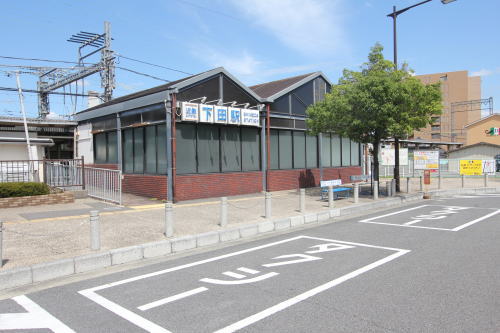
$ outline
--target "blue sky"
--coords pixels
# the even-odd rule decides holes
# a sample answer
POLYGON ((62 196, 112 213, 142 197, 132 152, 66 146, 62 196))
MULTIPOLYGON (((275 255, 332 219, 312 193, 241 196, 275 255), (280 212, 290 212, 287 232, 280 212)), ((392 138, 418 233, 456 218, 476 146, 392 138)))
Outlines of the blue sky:
MULTIPOLYGON (((71 35, 80 31, 102 32, 105 19, 112 23, 113 49, 119 54, 191 73, 197 73, 222 65, 248 85, 320 70, 326 74, 332 82, 337 82, 343 68, 356 69, 364 62, 371 46, 378 42, 383 45, 386 58, 393 60, 392 20, 386 16, 395 4, 400 9, 420 1, 416 0, 157 0, 141 1, 64 0, 2 1, 1 35, 2 45, 0 56, 6 56, 76 61, 77 45, 66 41, 71 35)), ((444 6, 439 0, 435 0, 402 14, 398 19, 398 56, 400 62, 406 61, 417 74, 462 70, 469 70, 469 75, 482 75, 482 98, 492 97, 500 111, 500 36, 497 22, 500 5, 499 0, 459 0, 444 6)), ((117 69, 115 97, 165 83, 117 69)), ((21 65, 71 67, 71 64, 5 59, 0 58, 0 87, 15 87, 15 77, 6 75, 5 71, 15 70, 4 65, 21 65)), ((119 58, 119 66, 170 80, 181 78, 184 74, 119 58)), ((52 112, 65 115, 85 108, 86 101, 81 98, 75 99, 50 96, 52 112)), ((0 114, 19 115, 19 103, 16 93, 0 91, 0 114)), ((37 115, 36 94, 25 93, 28 115, 37 115)), ((101 90, 99 75, 93 75, 85 80, 85 90, 101 90)), ((21 79, 23 88, 36 89, 35 75, 22 74, 21 79)))

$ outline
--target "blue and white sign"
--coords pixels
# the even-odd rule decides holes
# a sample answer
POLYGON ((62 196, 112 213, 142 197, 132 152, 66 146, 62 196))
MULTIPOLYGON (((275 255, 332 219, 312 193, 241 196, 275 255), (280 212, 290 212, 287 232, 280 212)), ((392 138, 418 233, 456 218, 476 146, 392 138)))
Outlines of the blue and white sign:
POLYGON ((228 116, 228 109, 227 107, 219 106, 215 106, 215 123, 226 124, 227 124, 228 116))
POLYGON ((259 126, 259 112, 258 110, 246 109, 242 109, 241 112, 242 113, 241 118, 241 125, 254 126, 259 126))
POLYGON ((181 119, 184 121, 198 121, 199 108, 199 104, 184 102, 183 102, 181 106, 181 119))
POLYGON ((241 123, 241 109, 237 108, 230 107, 229 109, 228 107, 228 124, 240 125, 241 123))
POLYGON ((213 123, 214 121, 214 105, 200 104, 199 107, 199 122, 204 123, 213 123))

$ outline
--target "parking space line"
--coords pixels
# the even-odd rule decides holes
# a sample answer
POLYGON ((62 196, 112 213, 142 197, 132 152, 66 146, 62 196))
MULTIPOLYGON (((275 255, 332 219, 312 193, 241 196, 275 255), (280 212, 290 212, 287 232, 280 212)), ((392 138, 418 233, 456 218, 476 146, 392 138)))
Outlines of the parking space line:
POLYGON ((441 228, 435 227, 430 227, 414 225, 400 224, 389 223, 379 222, 374 222, 370 221, 368 222, 362 221, 358 221, 363 223, 374 224, 385 225, 401 227, 414 228, 429 229, 434 230, 451 231, 455 231, 452 229, 441 228))
POLYGON ((138 307, 139 310, 144 311, 169 303, 175 301, 203 292, 208 290, 208 288, 204 287, 200 287, 185 292, 158 300, 138 307))
POLYGON ((481 221, 497 214, 500 213, 500 210, 497 210, 493 212, 484 216, 469 222, 462 225, 451 230, 454 231, 458 231, 463 229, 469 226, 481 221))
POLYGON ((240 274, 229 271, 221 273, 224 274, 224 275, 238 279, 241 279, 247 276, 240 274))
POLYGON ((394 215, 405 212, 417 209, 428 206, 429 205, 420 205, 422 206, 413 207, 408 209, 402 210, 395 212, 389 213, 387 214, 374 217, 373 217, 359 221, 360 222, 368 222, 372 220, 380 218, 394 215))
POLYGON ((289 299, 246 318, 223 328, 214 333, 228 333, 236 331, 246 327, 274 314, 298 303, 329 289, 366 272, 393 260, 411 251, 409 250, 400 250, 400 251, 382 259, 354 271, 303 293, 289 299))

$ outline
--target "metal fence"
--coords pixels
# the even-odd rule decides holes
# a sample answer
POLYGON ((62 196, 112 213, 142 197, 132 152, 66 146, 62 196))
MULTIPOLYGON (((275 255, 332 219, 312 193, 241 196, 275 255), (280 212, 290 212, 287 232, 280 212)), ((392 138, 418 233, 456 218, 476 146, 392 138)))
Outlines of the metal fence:
POLYGON ((67 190, 79 190, 83 189, 87 190, 89 196, 121 204, 122 200, 122 176, 120 170, 114 170, 88 167, 84 166, 84 158, 79 159, 53 160, 22 160, 0 161, 0 182, 43 182, 52 187, 63 188, 67 190))
POLYGON ((84 167, 84 174, 88 195, 96 198, 121 204, 122 202, 122 179, 121 171, 108 169, 84 167))
MULTIPOLYGON (((460 159, 439 159, 439 169, 437 174, 441 174, 441 176, 457 177, 460 176, 460 159)), ((408 160, 408 165, 400 165, 400 177, 410 177, 419 176, 423 174, 423 170, 417 169, 414 168, 414 160, 408 160)), ((394 172, 394 165, 379 165, 379 175, 382 177, 388 177, 393 176, 394 172)))

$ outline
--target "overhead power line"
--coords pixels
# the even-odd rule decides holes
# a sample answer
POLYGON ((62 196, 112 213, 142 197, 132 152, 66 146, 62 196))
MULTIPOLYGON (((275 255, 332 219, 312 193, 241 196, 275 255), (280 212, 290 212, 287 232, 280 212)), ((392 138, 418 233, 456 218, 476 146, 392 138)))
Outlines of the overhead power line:
POLYGON ((114 66, 117 68, 126 71, 131 72, 135 74, 140 75, 154 79, 166 82, 172 82, 169 80, 163 79, 155 76, 140 72, 126 68, 118 66, 114 66))
POLYGON ((157 67, 166 69, 168 70, 177 72, 189 75, 193 75, 194 74, 190 73, 180 70, 164 66, 155 64, 148 62, 132 58, 125 56, 121 54, 117 53, 116 55, 121 58, 127 59, 133 61, 157 67))
MULTIPOLYGON (((86 94, 71 93, 63 92, 52 91, 48 92, 30 89, 22 89, 22 92, 33 93, 45 93, 57 95, 80 96, 78 97, 87 97, 90 95, 86 94)), ((0 87, 0 91, 6 91, 13 92, 17 92, 18 90, 17 88, 5 87, 0 87)))
POLYGON ((21 60, 30 61, 40 61, 44 62, 61 63, 74 64, 78 64, 78 62, 62 60, 52 60, 48 59, 32 58, 17 57, 7 56, 0 56, 0 58, 7 59, 21 60))

